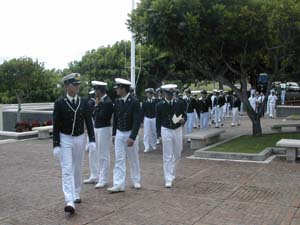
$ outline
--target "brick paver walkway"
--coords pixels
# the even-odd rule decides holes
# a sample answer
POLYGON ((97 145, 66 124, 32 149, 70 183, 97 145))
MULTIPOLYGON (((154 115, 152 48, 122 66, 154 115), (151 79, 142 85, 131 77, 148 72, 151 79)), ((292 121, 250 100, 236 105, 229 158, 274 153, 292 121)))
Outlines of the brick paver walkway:
MULTIPOLYGON (((95 190, 92 185, 84 185, 81 197, 83 202, 77 206, 75 215, 69 216, 63 212, 64 202, 61 186, 60 164, 52 157, 52 140, 39 140, 35 139, 0 145, 0 224, 47 224, 88 224, 113 225, 150 224, 157 225, 161 224, 234 225, 253 225, 300 224, 300 195, 299 191, 300 177, 300 167, 298 163, 289 163, 280 157, 267 164, 231 162, 225 161, 193 160, 185 157, 193 154, 186 144, 182 159, 179 166, 176 181, 173 188, 169 189, 164 188, 161 150, 140 154, 142 174, 142 189, 136 190, 130 187, 131 183, 128 178, 126 192, 117 194, 110 194, 105 190, 95 190)), ((225 138, 244 133, 251 133, 250 121, 245 120, 241 127, 234 129, 225 124, 225 138)), ((264 132, 269 132, 268 125, 280 120, 262 119, 264 132)), ((84 178, 88 177, 88 163, 86 154, 84 162, 84 178)))

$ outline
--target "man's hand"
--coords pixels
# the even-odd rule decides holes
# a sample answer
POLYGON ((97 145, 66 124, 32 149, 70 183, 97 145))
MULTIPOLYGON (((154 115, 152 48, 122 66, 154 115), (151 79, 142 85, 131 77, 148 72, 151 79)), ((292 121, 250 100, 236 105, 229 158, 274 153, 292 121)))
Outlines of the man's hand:
POLYGON ((58 145, 57 147, 54 147, 53 152, 54 157, 58 159, 59 161, 61 157, 61 149, 58 145))
POLYGON ((185 122, 184 118, 182 118, 179 122, 179 123, 184 124, 185 122))
POLYGON ((112 136, 112 143, 114 146, 115 142, 115 136, 112 136))
POLYGON ((96 149, 96 143, 94 142, 90 142, 88 146, 89 153, 90 152, 94 152, 96 149))
POLYGON ((95 101, 95 105, 98 106, 98 104, 99 104, 101 99, 98 97, 96 97, 95 101))
POLYGON ((134 140, 130 138, 128 138, 127 143, 128 148, 129 147, 133 146, 134 142, 134 140))

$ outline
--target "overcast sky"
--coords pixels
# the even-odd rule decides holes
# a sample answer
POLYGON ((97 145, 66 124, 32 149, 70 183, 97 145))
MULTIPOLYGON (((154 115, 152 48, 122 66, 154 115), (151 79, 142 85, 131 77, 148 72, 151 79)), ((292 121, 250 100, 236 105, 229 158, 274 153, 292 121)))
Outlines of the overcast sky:
POLYGON ((0 22, 1 26, 0 43, 0 64, 5 60, 27 56, 45 63, 46 68, 54 68, 61 69, 66 68, 69 62, 76 60, 80 60, 86 51, 103 46, 111 45, 120 40, 130 40, 130 34, 125 24, 128 18, 127 14, 131 12, 132 6, 132 0, 0 0, 0 22))

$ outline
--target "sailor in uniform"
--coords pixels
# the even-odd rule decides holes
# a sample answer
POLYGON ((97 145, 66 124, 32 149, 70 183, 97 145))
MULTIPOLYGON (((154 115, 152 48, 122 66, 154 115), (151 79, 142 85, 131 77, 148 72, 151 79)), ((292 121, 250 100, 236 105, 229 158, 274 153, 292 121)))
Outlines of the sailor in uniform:
POLYGON ((108 183, 109 172, 110 166, 110 158, 111 138, 112 128, 111 121, 112 115, 114 110, 113 103, 110 98, 106 93, 106 89, 107 83, 99 81, 92 81, 92 85, 94 89, 95 93, 95 100, 94 111, 93 115, 95 131, 96 143, 96 151, 88 156, 90 156, 89 158, 91 175, 89 179, 84 181, 86 183, 90 183, 93 181, 98 182, 95 186, 95 188, 101 188, 105 187, 108 183))
POLYGON ((199 114, 200 120, 200 130, 203 131, 208 129, 209 124, 209 120, 210 114, 209 109, 210 109, 212 104, 211 103, 211 99, 207 97, 207 93, 206 90, 204 90, 200 92, 202 96, 198 101, 198 105, 200 116, 199 114))
POLYGON ((165 97, 162 101, 158 102, 156 106, 156 122, 157 134, 159 138, 160 136, 162 141, 163 155, 163 164, 164 170, 165 188, 171 188, 176 175, 176 165, 180 160, 183 144, 182 137, 183 139, 183 132, 182 127, 186 120, 185 106, 184 102, 180 100, 176 100, 174 97, 174 92, 177 85, 173 84, 168 84, 161 87, 164 91, 165 97))
MULTIPOLYGON (((185 94, 186 94, 185 98, 183 99, 185 103, 186 107, 185 109, 186 109, 187 118, 186 125, 186 134, 189 134, 193 132, 194 115, 194 111, 197 111, 198 113, 197 101, 192 97, 191 96, 191 91, 189 88, 185 90, 185 94)), ((190 139, 188 139, 187 141, 189 144, 190 140, 190 139)))
POLYGON ((115 106, 113 120, 113 129, 112 136, 113 142, 115 146, 115 165, 113 173, 113 187, 106 189, 112 193, 117 192, 121 192, 125 190, 126 166, 126 154, 128 155, 131 172, 131 178, 133 185, 133 187, 137 189, 141 188, 140 177, 140 167, 137 143, 136 139, 140 127, 141 117, 141 108, 140 103, 137 98, 130 94, 130 90, 131 82, 127 80, 120 78, 115 78, 116 86, 116 91, 119 98, 115 102, 115 106))
POLYGON ((54 105, 53 118, 53 141, 54 151, 53 149, 54 156, 60 160, 62 171, 62 187, 65 199, 66 205, 64 209, 66 212, 75 213, 75 207, 74 203, 81 203, 80 195, 82 183, 82 174, 83 152, 85 147, 86 139, 84 132, 84 122, 86 125, 90 142, 89 147, 89 151, 94 151, 96 147, 94 132, 88 101, 87 99, 83 99, 78 96, 80 80, 80 74, 76 73, 71 73, 63 78, 64 87, 66 91, 66 96, 56 101, 54 105))
POLYGON ((271 90, 271 94, 268 96, 269 108, 269 114, 270 118, 276 117, 275 116, 275 114, 276 102, 278 98, 277 97, 275 94, 275 91, 273 90, 271 90))
POLYGON ((155 109, 156 103, 159 101, 153 97, 154 92, 154 88, 147 88, 145 90, 147 98, 142 104, 142 116, 144 124, 144 148, 145 146, 144 152, 149 152, 151 147, 153 149, 151 150, 156 150, 156 136, 157 138, 156 129, 155 109))
POLYGON ((233 127, 237 125, 239 126, 240 124, 240 112, 241 102, 236 93, 233 93, 232 106, 232 121, 231 126, 233 127))

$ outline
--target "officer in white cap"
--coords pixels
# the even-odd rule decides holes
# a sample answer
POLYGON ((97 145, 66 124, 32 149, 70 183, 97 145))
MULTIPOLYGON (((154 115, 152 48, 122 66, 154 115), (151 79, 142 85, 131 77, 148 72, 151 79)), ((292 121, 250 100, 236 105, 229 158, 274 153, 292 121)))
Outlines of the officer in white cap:
POLYGON ((78 96, 80 81, 80 74, 76 73, 71 73, 63 78, 64 87, 66 91, 66 95, 61 99, 57 100, 54 105, 53 120, 54 120, 53 127, 53 141, 54 151, 53 149, 54 156, 60 160, 62 171, 62 181, 63 191, 66 203, 65 212, 74 213, 75 211, 75 207, 74 203, 81 203, 80 195, 82 183, 82 171, 83 153, 85 146, 86 139, 84 133, 84 122, 86 125, 90 142, 89 147, 90 151, 94 150, 96 146, 93 126, 89 106, 87 99, 83 99, 78 96))
POLYGON ((271 93, 268 97, 269 109, 269 114, 270 118, 276 117, 275 116, 276 101, 278 100, 278 99, 276 95, 275 94, 275 89, 274 91, 272 88, 271 93))
POLYGON ((91 152, 89 154, 90 170, 91 174, 89 179, 85 180, 84 183, 97 183, 94 188, 101 188, 105 187, 108 183, 110 164, 111 133, 112 131, 111 121, 112 115, 114 110, 113 103, 110 98, 106 93, 106 89, 107 83, 99 81, 92 81, 92 85, 94 89, 95 93, 95 97, 94 114, 93 113, 95 131, 96 141, 96 149, 95 153, 91 152))
POLYGON ((176 100, 174 97, 174 92, 177 85, 173 84, 166 84, 161 87, 165 94, 165 98, 156 105, 156 118, 157 136, 162 138, 163 156, 164 176, 166 188, 171 188, 176 175, 176 165, 180 160, 183 144, 182 140, 183 136, 182 126, 186 120, 185 106, 184 102, 180 100, 176 100))
POLYGON ((200 120, 200 127, 201 131, 204 131, 208 129, 209 123, 209 109, 210 109, 212 104, 211 103, 211 99, 207 97, 207 93, 206 90, 202 90, 201 93, 202 97, 200 98, 198 102, 199 106, 200 120))
POLYGON ((119 97, 115 102, 115 107, 113 119, 113 142, 115 146, 115 165, 113 175, 113 187, 107 189, 110 193, 121 192, 125 190, 126 171, 126 155, 127 153, 131 170, 131 178, 133 187, 137 189, 141 188, 140 177, 140 167, 137 143, 136 139, 140 127, 141 117, 141 110, 140 103, 137 98, 130 94, 130 90, 131 82, 127 80, 120 78, 116 78, 115 81, 116 85, 115 87, 117 94, 119 97))
POLYGON ((143 138, 144 144, 144 148, 145 146, 144 152, 149 152, 152 147, 152 150, 156 150, 156 136, 157 138, 156 130, 156 126, 155 109, 156 103, 160 100, 158 100, 153 97, 154 92, 154 88, 147 88, 145 90, 147 98, 146 99, 142 104, 142 116, 144 124, 144 140, 143 138))
POLYGON ((163 99, 162 92, 161 93, 161 88, 158 88, 154 91, 156 91, 156 99, 161 100, 163 99))

